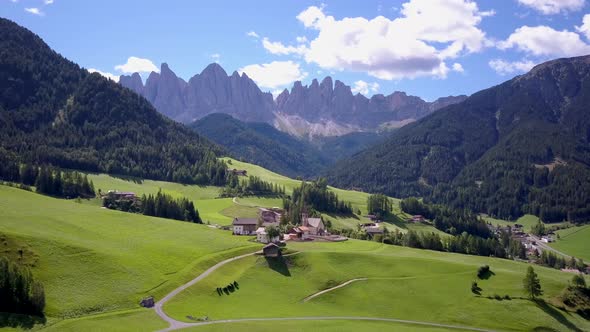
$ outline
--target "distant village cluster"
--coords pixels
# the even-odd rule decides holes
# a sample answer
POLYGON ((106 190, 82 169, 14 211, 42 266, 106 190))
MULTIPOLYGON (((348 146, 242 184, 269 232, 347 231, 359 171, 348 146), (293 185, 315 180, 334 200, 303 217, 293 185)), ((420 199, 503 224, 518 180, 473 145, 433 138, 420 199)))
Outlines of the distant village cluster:
POLYGON ((301 224, 288 228, 282 235, 280 231, 280 226, 285 210, 277 207, 272 208, 258 208, 258 218, 245 218, 235 217, 232 223, 232 230, 234 235, 256 235, 256 241, 263 243, 278 243, 282 241, 311 241, 315 240, 332 241, 340 241, 347 240, 343 236, 333 235, 328 232, 322 218, 316 217, 309 217, 306 212, 301 214, 301 224))

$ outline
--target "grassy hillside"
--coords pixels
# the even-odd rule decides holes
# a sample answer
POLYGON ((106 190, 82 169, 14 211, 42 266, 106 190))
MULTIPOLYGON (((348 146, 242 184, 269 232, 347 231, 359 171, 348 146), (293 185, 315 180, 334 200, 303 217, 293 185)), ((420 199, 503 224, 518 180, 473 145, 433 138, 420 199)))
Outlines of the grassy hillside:
POLYGON ((558 231, 559 239, 555 242, 550 244, 551 247, 577 258, 581 258, 586 262, 590 261, 590 246, 588 246, 588 239, 590 239, 590 225, 584 225, 586 226, 574 227, 558 231))
POLYGON ((249 242, 243 237, 236 237, 227 232, 212 229, 206 226, 109 210, 90 205, 52 198, 9 187, 0 186, 0 218, 2 222, 1 233, 17 250, 24 246, 24 256, 35 256, 31 259, 25 258, 25 262, 33 266, 33 271, 44 283, 47 299, 46 314, 51 317, 67 317, 83 315, 91 313, 137 307, 138 301, 145 295, 161 296, 205 269, 221 258, 245 251, 253 251, 260 246, 249 242))
MULTIPOLYGON (((186 320, 186 316, 208 316, 212 319, 258 317, 351 316, 384 317, 516 331, 538 329, 565 330, 575 326, 580 330, 590 329, 590 323, 575 314, 565 313, 548 305, 539 305, 522 298, 522 280, 528 265, 506 260, 452 254, 389 246, 351 240, 344 243, 300 243, 288 244, 291 249, 304 251, 288 258, 286 265, 269 262, 261 257, 249 257, 223 267, 207 278, 180 294, 164 307, 166 312, 179 320, 186 320), (483 297, 474 296, 470 290, 471 281, 476 279, 476 270, 482 264, 489 264, 494 274, 487 280, 478 281, 483 290, 483 297), (354 278, 369 278, 319 296, 307 302, 302 300, 310 295, 354 278), (214 289, 235 280, 239 283, 239 290, 227 295, 219 296, 214 289), (499 300, 486 298, 497 295, 510 295, 511 300, 499 300)), ((567 284, 572 275, 536 266, 547 299, 557 295, 567 284)), ((297 323, 286 324, 292 329, 297 323)))

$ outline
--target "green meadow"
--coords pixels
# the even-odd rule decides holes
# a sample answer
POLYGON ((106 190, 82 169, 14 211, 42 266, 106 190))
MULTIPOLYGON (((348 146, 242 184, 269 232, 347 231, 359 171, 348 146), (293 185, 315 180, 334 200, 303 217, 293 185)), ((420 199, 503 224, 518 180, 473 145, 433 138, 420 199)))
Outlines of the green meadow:
POLYGON ((414 324, 409 324, 386 322, 366 321, 344 320, 316 320, 310 321, 292 320, 290 321, 252 322, 245 322, 222 324, 214 324, 189 328, 182 330, 189 332, 222 332, 247 331, 270 332, 280 331, 287 332, 314 331, 333 332, 381 331, 402 332, 437 332, 448 331, 444 328, 439 328, 422 326, 414 324))
POLYGON ((590 238, 590 225, 585 225, 583 226, 574 227, 557 231, 559 237, 556 242, 550 243, 550 246, 569 255, 573 256, 577 258, 582 258, 585 262, 590 262, 590 247, 587 242, 590 238))
POLYGON ((19 249, 23 249, 23 264, 32 266, 33 271, 44 283, 47 301, 46 316, 58 318, 75 317, 93 313, 136 308, 140 299, 147 295, 162 296, 225 257, 230 257, 244 252, 255 251, 259 246, 242 237, 232 236, 230 232, 218 230, 202 225, 109 210, 95 206, 77 203, 73 200, 61 200, 10 187, 0 186, 0 218, 3 224, 0 230, 5 248, 2 255, 14 255, 19 249))
MULTIPOLYGON (((358 316, 392 318, 513 331, 540 329, 566 330, 574 327, 584 330, 590 329, 590 323, 576 314, 562 311, 548 304, 538 304, 523 298, 522 281, 528 265, 506 260, 427 251, 351 240, 343 243, 289 243, 289 248, 300 252, 285 258, 285 262, 270 260, 260 257, 248 257, 224 266, 208 277, 180 294, 164 306, 165 311, 176 319, 187 321, 186 316, 207 316, 211 319, 324 316, 358 316), (488 263, 494 273, 489 279, 477 281, 483 290, 482 296, 475 296, 470 289, 471 282, 476 279, 477 267, 488 263), (306 297, 354 278, 368 278, 321 295, 307 302, 303 301, 306 297), (229 295, 219 296, 214 289, 236 280, 240 288, 229 295), (495 300, 496 295, 503 297, 507 294, 511 299, 495 300)), ((559 294, 571 278, 571 274, 535 266, 540 277, 547 301, 559 294)), ((285 322, 288 327, 295 328, 300 322, 285 322)), ((211 326, 213 332, 222 328, 211 326)))

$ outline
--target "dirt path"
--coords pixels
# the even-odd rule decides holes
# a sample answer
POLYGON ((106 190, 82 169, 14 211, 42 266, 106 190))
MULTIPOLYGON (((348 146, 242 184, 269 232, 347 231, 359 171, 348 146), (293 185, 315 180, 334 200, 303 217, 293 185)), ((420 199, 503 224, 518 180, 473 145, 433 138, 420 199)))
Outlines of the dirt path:
POLYGON ((417 321, 388 318, 370 317, 344 316, 321 316, 319 317, 289 317, 267 318, 254 318, 230 319, 193 323, 183 323, 176 327, 171 327, 163 331, 172 331, 178 329, 215 324, 221 324, 247 322, 255 322, 290 321, 315 321, 338 320, 370 321, 400 323, 419 326, 426 326, 443 328, 457 330, 488 332, 496 332, 493 330, 456 325, 451 325, 417 321))
POLYGON ((197 277, 185 284, 177 288, 168 294, 160 300, 155 304, 154 308, 158 316, 169 323, 170 327, 165 331, 173 330, 185 327, 190 326, 191 323, 187 323, 179 321, 169 316, 165 313, 163 309, 163 305, 175 296, 184 290, 195 284, 208 276, 213 272, 219 268, 226 264, 242 258, 254 255, 256 253, 251 253, 238 256, 222 261, 211 267, 197 277))
POLYGON ((347 286, 347 285, 357 281, 364 281, 369 279, 367 278, 356 278, 347 281, 341 284, 331 288, 329 288, 313 294, 303 299, 303 302, 306 302, 316 297, 339 288, 347 286))

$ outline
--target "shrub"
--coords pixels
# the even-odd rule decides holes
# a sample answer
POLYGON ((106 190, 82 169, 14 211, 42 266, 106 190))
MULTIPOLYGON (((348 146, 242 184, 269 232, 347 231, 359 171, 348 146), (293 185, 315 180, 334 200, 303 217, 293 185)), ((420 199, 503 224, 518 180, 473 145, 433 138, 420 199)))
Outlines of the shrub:
POLYGON ((485 278, 491 272, 489 267, 488 265, 484 265, 484 266, 479 267, 477 273, 478 278, 481 279, 485 278))

